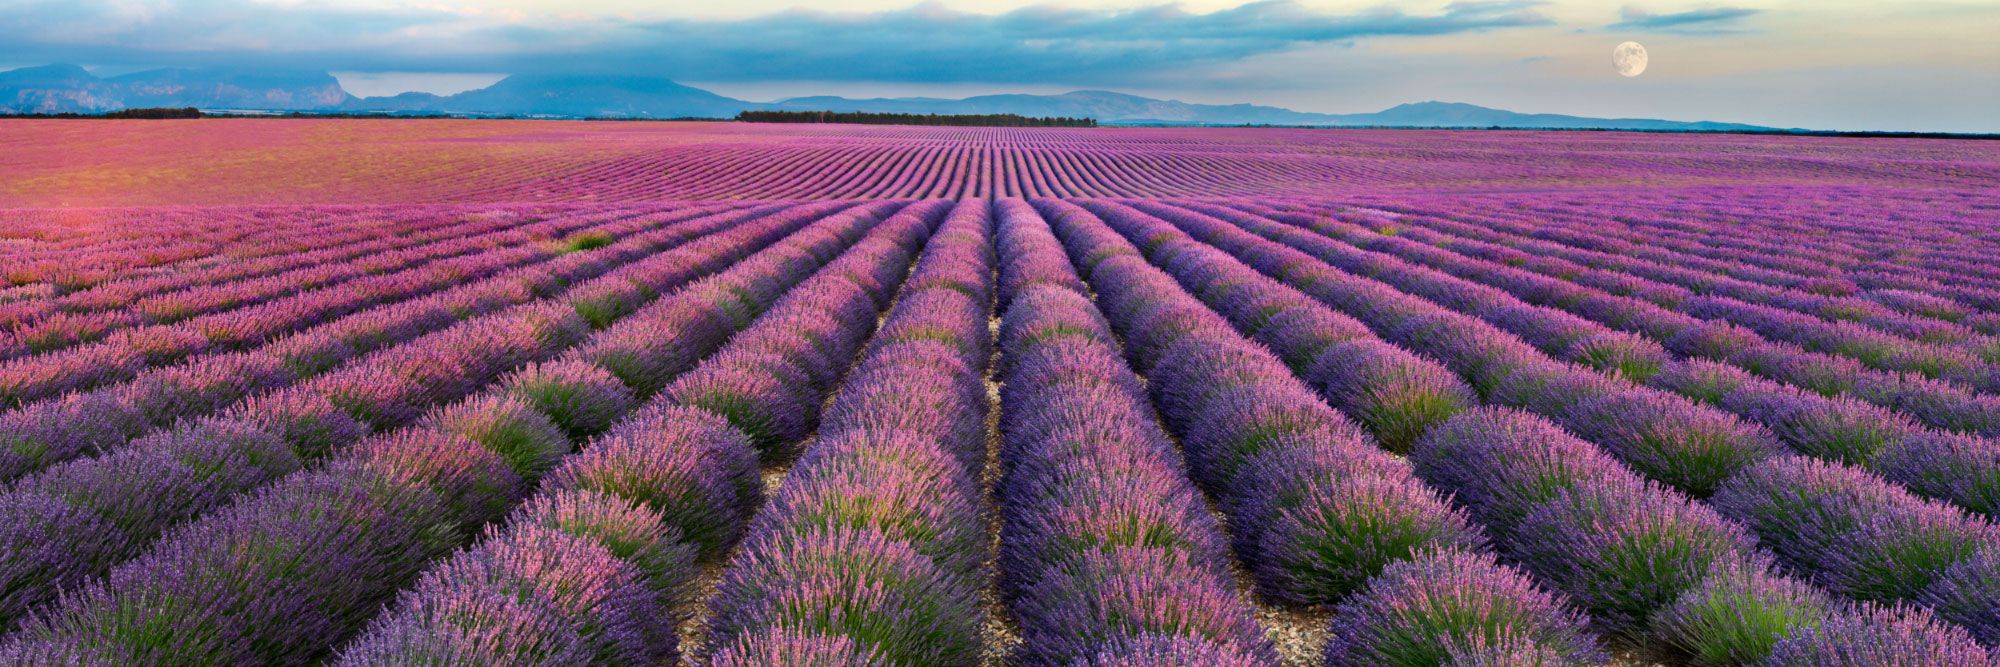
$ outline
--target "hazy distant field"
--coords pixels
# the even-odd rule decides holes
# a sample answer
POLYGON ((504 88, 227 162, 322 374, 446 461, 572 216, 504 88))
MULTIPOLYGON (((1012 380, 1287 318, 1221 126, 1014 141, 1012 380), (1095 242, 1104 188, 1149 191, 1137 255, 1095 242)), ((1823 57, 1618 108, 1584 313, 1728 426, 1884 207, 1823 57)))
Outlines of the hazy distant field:
POLYGON ((1976 141, 1493 131, 1206 129, 1020 129, 629 122, 205 119, 151 122, 10 121, 0 124, 0 206, 621 201, 679 199, 1057 196, 1207 197, 1346 194, 1378 190, 1461 191, 1628 186, 1755 185, 1862 185, 1975 190, 2000 178, 2000 144, 1976 141))
POLYGON ((1223 129, 1018 129, 521 121, 207 119, 184 121, 0 121, 0 631, 0 664, 402 664, 419 656, 467 664, 1340 665, 1871 664, 1987 665, 2000 625, 2000 142, 1558 132, 1223 129))

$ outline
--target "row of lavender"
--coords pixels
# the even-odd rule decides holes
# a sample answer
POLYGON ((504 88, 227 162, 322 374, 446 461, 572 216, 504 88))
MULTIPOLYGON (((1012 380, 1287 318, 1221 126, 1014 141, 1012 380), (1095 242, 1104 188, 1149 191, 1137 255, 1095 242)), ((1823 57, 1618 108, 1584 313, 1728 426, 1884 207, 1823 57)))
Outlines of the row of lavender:
MULTIPOLYGON (((1378 332, 1440 359, 1466 376, 1487 400, 1541 412, 1603 446, 1627 466, 1702 496, 1718 493, 1712 504, 1732 521, 1661 488, 1642 485, 1653 512, 1605 517, 1579 510, 1554 522, 1574 522, 1570 528, 1619 524, 1618 516, 1642 526, 1646 517, 1673 516, 1673 506, 1710 517, 1711 529, 1741 535, 1746 525, 1792 570, 1856 598, 1886 601, 1921 599, 1958 622, 1991 634, 1990 590, 1992 526, 1955 508, 1927 502, 1865 472, 1797 458, 1771 457, 1769 435, 1712 410, 1548 359, 1523 342, 1480 321, 1340 271, 1307 255, 1251 234, 1234 225, 1184 212, 1173 223, 1248 260, 1252 265, 1362 319, 1378 332), (1782 502, 1789 497, 1819 499, 1823 494, 1799 475, 1820 469, 1840 473, 1818 475, 1854 501, 1818 507, 1782 502)), ((1592 540, 1546 532, 1523 542, 1541 546, 1554 587, 1575 596, 1603 621, 1632 627, 1702 578, 1706 562, 1671 564, 1645 551, 1609 559, 1606 564, 1646 563, 1656 570, 1623 574, 1587 567, 1592 540), (1619 591, 1620 582, 1643 590, 1619 591)), ((1281 224, 1259 230, 1309 248, 1325 238, 1289 235, 1281 224)), ((1585 504, 1593 510, 1624 512, 1643 497, 1585 504)), ((1731 538, 1739 552, 1746 542, 1731 538)))
MULTIPOLYGON (((1483 532, 1295 377, 1277 355, 1340 362, 1338 368, 1416 366, 1414 357, 1369 338, 1364 327, 1129 209, 1101 208, 1108 226, 1089 211, 1061 202, 1040 201, 1129 342, 1135 364, 1147 369, 1155 400, 1179 438, 1191 471, 1214 494, 1233 531, 1238 553, 1267 597, 1299 605, 1339 605, 1326 657, 1330 664, 1518 664, 1541 656, 1558 665, 1602 662, 1603 653, 1584 627, 1583 616, 1486 555, 1483 532), (1275 345, 1277 353, 1238 334, 1238 326, 1275 345), (1224 310, 1219 316, 1182 285, 1224 310), (1144 255, 1126 236, 1149 248, 1144 255), (1147 264, 1148 255, 1167 270, 1147 264)), ((1433 421, 1465 407, 1470 392, 1431 381, 1440 392, 1397 392, 1392 388, 1348 403, 1359 410, 1387 446, 1403 449, 1433 421)))
POLYGON ((1518 194, 1445 199, 1421 197, 1362 197, 1359 202, 1380 211, 1454 220, 1522 232, 1528 237, 1637 259, 1687 265, 1723 277, 1835 298, 1833 313, 1866 313, 1869 306, 1845 298, 1856 297, 1903 312, 1955 322, 2000 307, 2000 273, 1981 260, 2000 244, 1980 214, 1990 204, 1958 209, 1976 198, 1932 191, 1920 197, 1885 197, 1880 191, 1797 188, 1790 189, 1679 193, 1607 192, 1540 196, 1518 194))
MULTIPOLYGON (((188 308, 183 320, 156 324, 112 322, 105 326, 120 327, 102 340, 28 355, 0 364, 0 402, 11 404, 44 400, 64 393, 131 379, 146 370, 199 355, 212 355, 257 346, 340 317, 396 304, 523 267, 547 263, 580 248, 532 241, 547 234, 576 235, 602 240, 598 248, 617 238, 655 231, 661 226, 729 208, 708 206, 669 209, 638 217, 594 215, 558 218, 477 235, 442 240, 404 253, 370 271, 344 268, 341 261, 325 265, 349 278, 300 290, 299 276, 277 276, 267 287, 273 299, 232 300, 230 285, 183 290, 164 296, 188 308)), ((65 324, 76 320, 60 317, 39 324, 65 324)))
POLYGON ((125 327, 174 324, 202 314, 260 303, 308 289, 320 288, 505 245, 558 245, 585 223, 649 213, 648 209, 584 209, 539 220, 482 212, 414 207, 382 210, 390 218, 378 221, 371 216, 321 221, 324 226, 311 232, 277 226, 294 236, 283 238, 257 238, 255 243, 237 243, 214 249, 212 254, 59 295, 12 300, 1 305, 0 359, 37 354, 99 339, 125 327))
MULTIPOLYGON (((1984 259, 2000 242, 1972 208, 1954 216, 1947 196, 1879 203, 1850 194, 1843 200, 1814 200, 1812 191, 1793 191, 1787 200, 1769 196, 1737 200, 1689 199, 1620 210, 1606 226, 1605 216, 1589 214, 1591 207, 1609 204, 1601 198, 1511 206, 1544 223, 1535 236, 1607 251, 1651 256, 1674 261, 1697 254, 1696 265, 1723 275, 1831 296, 1858 296, 1904 312, 1953 321, 1976 315, 1966 309, 2000 310, 2000 275, 1984 259)), ((1512 220, 1499 219, 1497 224, 1516 227, 1512 220)))
POLYGON ((1866 467, 1924 494, 1988 515, 2000 504, 2000 447, 1986 437, 2000 432, 2000 398, 1973 394, 1932 381, 1869 371, 1852 362, 1761 339, 1756 334, 1661 308, 1639 300, 1594 291, 1569 282, 1404 239, 1392 239, 1320 219, 1306 223, 1362 250, 1343 254, 1351 267, 1366 261, 1392 270, 1379 274, 1404 289, 1435 298, 1539 342, 1552 354, 1590 363, 1576 345, 1556 336, 1536 337, 1517 323, 1533 319, 1566 322, 1569 329, 1603 337, 1611 323, 1665 342, 1665 348, 1648 340, 1646 372, 1627 375, 1764 423, 1790 447, 1803 453, 1866 467), (1977 434, 1955 434, 1921 428, 1918 423, 1977 434), (1504 308, 1528 317, 1494 315, 1504 308), (1668 349, 1682 359, 1667 361, 1668 349))
MULTIPOLYGON (((278 436, 302 459, 317 459, 362 433, 406 424, 426 408, 469 393, 480 381, 522 361, 550 355, 546 342, 573 335, 575 315, 566 295, 467 322, 372 355, 333 376, 248 400, 230 410, 224 421, 250 422, 278 436)), ((217 498, 196 498, 192 507, 180 508, 180 499, 151 497, 94 499, 74 489, 89 488, 91 480, 107 482, 133 468, 174 467, 174 457, 144 440, 103 457, 75 461, 19 482, 20 489, 73 490, 64 494, 86 509, 107 502, 136 502, 128 511, 156 512, 165 519, 227 498, 232 489, 224 483, 217 498)), ((637 280, 668 288, 707 273, 803 224, 811 218, 793 216, 707 238, 630 266, 608 278, 620 281, 637 280)), ((98 506, 97 511, 121 524, 120 535, 159 530, 162 526, 98 506)), ((74 548, 69 542, 99 537, 87 533, 59 535, 57 555, 74 548)), ((25 577, 47 576, 49 571, 27 566, 9 580, 11 590, 25 577)), ((115 552, 137 546, 116 538, 94 546, 115 552)), ((55 513, 51 518, 88 521, 90 512, 55 513)), ((192 491, 202 490, 200 480, 178 480, 192 491)), ((68 557, 96 555, 86 551, 69 551, 68 557)), ((31 521, 14 525, 18 528, 45 524, 31 521)), ((168 433, 163 439, 170 442, 183 436, 168 433)), ((164 475, 165 480, 186 475, 164 475)))
MULTIPOLYGON (((1871 370, 1857 361, 1809 351, 1792 344, 1767 341, 1754 332, 1723 321, 1710 321, 1673 311, 1659 302, 1677 303, 1680 288, 1614 271, 1588 268, 1561 258, 1560 246, 1538 243, 1536 247, 1550 254, 1531 258, 1501 243, 1505 237, 1464 225, 1449 225, 1452 237, 1418 225, 1415 218, 1403 216, 1404 225, 1389 231, 1402 238, 1398 244, 1365 242, 1354 224, 1324 216, 1274 213, 1272 217, 1463 277, 1473 266, 1494 272, 1490 284, 1534 303, 1563 310, 1609 326, 1646 335, 1689 357, 1727 355, 1760 372, 1781 374, 1826 393, 1859 392, 1888 401, 1902 393, 1929 400, 1905 400, 1914 405, 1929 403, 1976 403, 1976 397, 1964 389, 1926 379, 1871 370), (1449 260, 1457 252, 1471 259, 1449 260)), ((1939 408, 1922 415, 1928 419, 1978 426, 1977 407, 1972 405, 1953 412, 1939 408)))
MULTIPOLYGON (((744 545, 729 560, 708 607, 706 663, 719 665, 830 664, 952 665, 976 661, 985 639, 981 598, 989 547, 982 517, 984 491, 980 482, 987 455, 985 370, 990 350, 991 234, 985 201, 956 205, 931 239, 880 328, 829 403, 806 451, 788 470, 770 502, 752 519, 744 545)), ((850 322, 866 322, 863 312, 846 316, 850 322)))
POLYGON ((700 563, 714 563, 736 543, 762 492, 757 473, 759 457, 780 457, 811 428, 810 416, 872 329, 878 312, 902 280, 916 247, 922 244, 944 209, 935 203, 912 206, 875 224, 858 244, 803 281, 739 286, 780 297, 766 313, 719 290, 690 305, 705 311, 707 329, 685 330, 717 353, 663 387, 634 412, 629 401, 606 411, 631 413, 547 475, 535 496, 503 523, 489 529, 485 541, 430 568, 417 584, 341 654, 342 664, 405 664, 434 661, 456 664, 650 664, 676 656, 681 613, 700 563), (731 339, 727 332, 746 315, 756 320, 731 339))
MULTIPOLYGON (((267 273, 279 267, 296 266, 287 256, 315 252, 342 244, 435 226, 439 216, 516 219, 555 214, 577 208, 536 205, 441 206, 437 207, 314 206, 271 207, 181 207, 90 209, 9 209, 6 228, 0 231, 0 279, 13 284, 0 290, 0 301, 53 299, 54 311, 91 310, 118 304, 104 298, 123 293, 143 296, 154 291, 128 292, 136 287, 204 284, 180 279, 183 274, 200 274, 216 280, 267 273)), ((46 315, 47 309, 36 306, 27 312, 46 315)))
MULTIPOLYGON (((467 276, 469 282, 317 324, 296 334, 250 350, 198 356, 182 363, 145 370, 132 380, 38 402, 0 414, 1 478, 12 479, 91 451, 113 449, 132 439, 180 420, 203 416, 307 382, 331 386, 360 383, 368 372, 351 370, 376 365, 398 365, 397 358, 410 358, 409 353, 393 351, 409 342, 556 294, 597 325, 691 276, 670 262, 684 261, 674 249, 756 217, 785 209, 775 206, 712 213, 630 235, 609 245, 483 276, 467 276)), ((414 370, 409 383, 422 378, 414 370)), ((407 363, 430 363, 417 357, 407 363)))
MULTIPOLYGON (((1128 341, 1167 348, 1158 359, 1135 351, 1167 416, 1193 414, 1180 434, 1192 469, 1213 488, 1239 534, 1239 552, 1259 574, 1266 593, 1277 599, 1344 600, 1328 659, 1340 664, 1497 660, 1507 664, 1588 662, 1599 657, 1579 618, 1517 572, 1461 550, 1480 548, 1481 536, 1418 484, 1383 494, 1410 473, 1369 458, 1339 433, 1331 412, 1295 385, 1277 359, 1248 344, 1184 294, 1156 269, 1117 258, 1137 251, 1062 202, 1039 202, 1066 233, 1072 255, 1096 284, 1099 296, 1125 324, 1128 341), (1230 481, 1228 466, 1249 460, 1254 478, 1230 481), (1379 574, 1363 594, 1353 595, 1367 577, 1379 574)), ((1944 660, 1985 659, 1985 652, 1965 634, 1919 614, 1881 607, 1840 605, 1822 593, 1787 622, 1768 625, 1728 617, 1728 604, 1690 621, 1655 611, 1687 594, 1684 606, 1699 606, 1700 596, 1744 578, 1769 586, 1810 588, 1772 576, 1743 531, 1679 493, 1644 484, 1631 472, 1618 468, 1633 484, 1612 487, 1625 493, 1577 501, 1556 493, 1519 503, 1512 509, 1545 518, 1532 538, 1508 541, 1506 552, 1598 616, 1600 627, 1622 633, 1652 628, 1682 649, 1724 663, 1753 661, 1772 651, 1780 664, 1817 664, 1856 649, 1879 651, 1856 659, 1938 657, 1944 660), (1692 519, 1665 532, 1702 546, 1705 529, 1739 537, 1728 552, 1692 554, 1691 562, 1653 562, 1645 528, 1606 528, 1678 508, 1692 519), (1871 627, 1873 635, 1838 635, 1816 628, 1871 627), (1529 544, 1541 548, 1539 561, 1530 558, 1529 544)), ((1397 434, 1439 417, 1438 398, 1455 405, 1472 392, 1440 386, 1445 372, 1378 343, 1328 353, 1321 374, 1336 374, 1372 357, 1359 350, 1387 348, 1359 376, 1416 378, 1414 393, 1338 392, 1339 379, 1327 387, 1397 434)), ((1295 344, 1317 332, 1349 330, 1282 290, 1272 291, 1239 273, 1232 278, 1212 255, 1166 253, 1210 295, 1248 328, 1272 324, 1270 340, 1295 344), (1286 325, 1310 319, 1329 325, 1286 331, 1286 325)), ((1213 644, 1159 646, 1165 661, 1220 660, 1218 656, 1191 657, 1213 644)), ((1157 248, 1172 240, 1142 231, 1139 239, 1157 248)), ((1337 332, 1316 344, 1343 344, 1337 332)))
MULTIPOLYGON (((80 502, 138 499, 150 505, 188 506, 195 521, 169 530, 136 557, 25 619, 6 645, 16 660, 162 663, 295 661, 322 654, 366 619, 428 560, 458 545, 470 530, 498 516, 573 446, 561 423, 582 434, 604 423, 603 406, 581 399, 624 391, 652 392, 703 357, 815 267, 852 242, 895 205, 885 202, 826 217, 825 207, 808 207, 714 235, 664 255, 655 270, 687 280, 722 268, 782 236, 788 239, 714 276, 693 283, 595 333, 569 304, 553 303, 522 314, 561 325, 545 329, 542 350, 572 349, 563 363, 528 369, 404 428, 370 437, 341 436, 328 460, 235 488, 174 474, 159 492, 116 488, 115 483, 151 482, 117 473, 70 477, 98 485, 74 485, 65 497, 80 502), (202 517, 196 502, 232 491, 249 491, 242 499, 202 517), (650 371, 642 383, 627 383, 618 372, 650 371)), ((508 349, 476 337, 419 351, 445 359, 431 368, 451 383, 468 380, 450 357, 508 355, 508 349)), ((246 466, 204 465, 202 457, 167 448, 132 450, 159 459, 158 468, 234 472, 246 466)), ((210 458, 283 458, 284 449, 233 451, 226 443, 208 446, 210 458)), ((394 368, 383 368, 377 381, 390 390, 370 397, 399 404, 396 387, 409 381, 394 368)), ((354 414, 322 404, 322 415, 354 414)), ((135 507, 87 506, 94 513, 135 507)))
MULTIPOLYGON (((1536 216, 1548 218, 1547 230, 1535 235, 1567 244, 1666 262, 1692 257, 1692 266, 1734 279, 1831 298, 1798 303, 1834 306, 1823 310, 1829 316, 1867 316, 1879 311, 1851 298, 1875 302, 1892 310, 1956 323, 1992 306, 1993 272, 1975 259, 1992 248, 1991 239, 1981 239, 1975 218, 1905 218, 1901 225, 1889 221, 1906 211, 1870 211, 1854 220, 1827 216, 1792 218, 1734 207, 1684 209, 1680 207, 1618 216, 1621 225, 1597 229, 1597 241, 1584 241, 1578 211, 1537 207, 1536 216)), ((1499 226, 1514 227, 1510 220, 1500 219, 1499 226)))
MULTIPOLYGON (((5 566, 6 597, 0 615, 11 624, 25 610, 81 578, 100 573, 150 543, 163 530, 228 502, 236 495, 334 454, 372 432, 386 432, 413 422, 427 409, 469 395, 507 370, 554 355, 589 331, 565 294, 470 321, 374 354, 341 373, 249 399, 216 418, 192 421, 92 458, 78 459, 23 478, 0 501, 6 543, 13 551, 5 566), (145 489, 128 489, 130 477, 155 486, 145 489)), ((715 270, 811 221, 818 211, 808 208, 786 215, 776 215, 705 238, 629 266, 617 280, 642 280, 666 290, 715 270)), ((505 383, 533 397, 544 375, 564 373, 563 366, 526 369, 505 383)), ((630 327, 605 331, 590 350, 595 357, 618 357, 618 337, 632 337, 630 327)))
POLYGON ((997 248, 1002 319, 999 588, 1032 664, 1267 664, 1277 657, 1232 574, 1239 560, 1264 599, 1292 606, 1336 605, 1330 663, 1569 663, 1602 661, 1597 631, 1663 640, 1697 661, 1720 664, 1987 658, 1965 627, 1993 642, 2000 530, 1961 508, 1920 498, 1911 489, 1973 507, 1978 486, 1923 487, 1964 472, 1929 459, 1904 479, 1849 431, 1806 428, 1759 396, 1792 390, 1726 365, 1680 361, 1654 342, 1336 240, 1308 217, 1253 206, 1001 200, 951 203, 831 205, 688 216, 724 233, 626 247, 628 267, 591 281, 365 355, 322 378, 291 378, 174 413, 199 417, 256 393, 222 418, 193 423, 30 475, 6 491, 10 619, 33 609, 4 647, 13 662, 315 660, 375 618, 340 657, 360 665, 425 661, 640 664, 676 654, 676 633, 701 638, 698 661, 737 665, 789 660, 946 664, 974 662, 985 641, 984 427, 988 244, 997 248), (697 572, 723 568, 701 624, 685 625, 697 572), (778 466, 805 451, 761 513, 757 465, 778 466), (695 280, 804 226, 805 230, 712 278, 695 280), (889 301, 927 238, 930 246, 893 309, 889 301), (375 609, 413 581, 385 616, 375 609), (883 332, 861 352, 884 308, 883 332), (1833 462, 1783 455, 1786 446, 1833 462))
POLYGON ((1756 281, 1727 276, 1731 263, 1687 252, 1676 252, 1628 243, 1604 248, 1571 235, 1554 235, 1563 242, 1548 240, 1549 230, 1541 226, 1530 227, 1505 217, 1483 216, 1474 224, 1434 220, 1428 215, 1397 215, 1395 229, 1436 225, 1483 240, 1507 243, 1508 261, 1551 272, 1584 285, 1642 298, 1656 305, 1698 317, 1730 321, 1766 337, 1795 344, 1802 348, 1855 360, 1867 368, 1912 373, 1990 392, 1996 386, 1992 364, 2000 358, 2000 341, 1991 334, 2000 328, 2000 312, 1977 312, 1943 298, 1904 290, 1878 291, 1859 296, 1835 296, 1845 290, 1813 283, 1793 284, 1783 276, 1755 275, 1756 281))
MULTIPOLYGON (((1608 370, 1709 403, 1769 427, 1788 447, 1803 453, 1871 468, 1916 490, 1980 512, 1990 511, 2000 494, 2000 448, 1981 437, 1926 431, 1902 413, 1931 416, 1924 421, 1951 423, 1950 415, 2000 415, 2000 399, 1947 390, 1928 401, 1887 400, 1895 387, 1904 390, 1906 399, 1923 390, 1944 388, 1936 382, 1877 376, 1832 358, 1761 340, 1757 335, 1621 297, 1588 292, 1569 283, 1507 267, 1459 257, 1439 249, 1404 240, 1378 241, 1379 235, 1322 222, 1311 227, 1338 232, 1347 245, 1320 243, 1316 252, 1343 267, 1376 275, 1398 288, 1476 316, 1496 327, 1518 334, 1552 356, 1608 370), (1792 369, 1814 368, 1817 375, 1841 377, 1841 370, 1853 371, 1854 395, 1830 397, 1753 377, 1748 368, 1780 380, 1797 380, 1774 360, 1790 360, 1792 369), (1611 330, 1598 321, 1622 321, 1651 337, 1669 341, 1667 346, 1611 330), (1569 303, 1575 312, 1595 314, 1594 320, 1532 303, 1569 303), (1623 354, 1611 357, 1603 353, 1605 340, 1618 340, 1623 354), (1676 360, 1667 350, 1690 353, 1676 360)), ((1255 224, 1244 213, 1208 208, 1245 224, 1255 224)), ((1272 217, 1300 222, 1295 215, 1272 217)))
MULTIPOLYGON (((232 495, 318 458, 370 431, 403 425, 424 409, 467 394, 481 381, 527 361, 552 355, 551 345, 572 336, 574 314, 562 315, 563 294, 464 322, 364 357, 334 375, 240 400, 263 387, 253 364, 208 364, 195 370, 210 373, 201 383, 141 383, 91 414, 99 420, 116 422, 121 407, 157 405, 134 430, 195 418, 234 402, 221 419, 187 423, 128 444, 120 438, 128 430, 90 430, 91 422, 47 420, 15 432, 17 436, 76 434, 67 448, 43 447, 46 463, 97 450, 100 456, 75 460, 20 479, 6 496, 7 543, 27 553, 9 560, 4 580, 10 593, 1 608, 8 622, 66 582, 101 570, 146 544, 159 530, 227 501, 232 495), (230 432, 268 446, 262 438, 277 437, 284 453, 258 457, 240 471, 205 463, 204 456, 181 452, 210 440, 228 442, 230 432), (116 479, 131 474, 161 486, 147 493, 116 493, 116 479), (133 400, 149 394, 158 400, 133 400)), ((780 226, 697 242, 665 255, 666 261, 630 265, 616 280, 643 279, 668 287, 691 278, 738 250, 730 244, 760 243, 785 230, 780 226)), ((579 265, 600 272, 614 265, 600 261, 579 265)), ((209 456, 234 456, 233 447, 223 446, 209 456)))
MULTIPOLYGON (((1834 398, 1790 387, 1722 363, 1684 360, 1665 364, 1647 382, 1712 404, 1766 425, 1795 451, 1867 468, 1922 495, 1945 500, 1982 514, 1990 514, 2000 499, 2000 445, 1987 438, 1927 430, 1882 403, 1938 424, 1937 413, 1949 410, 1991 414, 1994 398, 1957 395, 1960 400, 1905 403, 1882 400, 1867 372, 1852 368, 1856 386, 1850 397, 1818 384, 1801 381, 1800 385, 1835 393, 1834 398)), ((1371 248, 1463 276, 1478 276, 1487 284, 1479 285, 1404 265, 1381 275, 1398 286, 1474 313, 1488 314, 1513 299, 1496 286, 1539 303, 1587 304, 1576 310, 1597 313, 1599 319, 1647 323, 1637 329, 1669 340, 1669 347, 1761 372, 1768 377, 1798 381, 1797 375, 1775 371, 1786 366, 1757 361, 1788 357, 1798 362, 1792 368, 1816 366, 1824 357, 1763 342, 1747 332, 1740 348, 1706 351, 1688 339, 1727 340, 1726 328, 1620 297, 1589 293, 1563 281, 1455 255, 1446 251, 1405 240, 1380 240, 1379 236, 1351 228, 1330 228, 1358 248, 1371 248)), ((1371 261, 1382 267, 1397 261, 1350 251, 1348 265, 1371 261)), ((1488 320, 1517 332, 1523 332, 1504 318, 1486 315, 1488 320)), ((1821 376, 1841 377, 1841 365, 1816 371, 1821 376)), ((1561 355, 1563 342, 1556 340, 1541 347, 1561 355)), ((1542 308, 1545 320, 1562 314, 1542 308)), ((1595 323, 1572 319, 1586 330, 1595 323)))
POLYGON ((1028 664, 1163 664, 1262 665, 1275 663, 1275 651, 1231 580, 1226 538, 1148 402, 1141 379, 1126 366, 1117 340, 1045 222, 1023 201, 997 203, 1001 306, 1001 478, 997 492, 1003 520, 999 553, 1002 589, 1023 638, 1022 661, 1028 664))

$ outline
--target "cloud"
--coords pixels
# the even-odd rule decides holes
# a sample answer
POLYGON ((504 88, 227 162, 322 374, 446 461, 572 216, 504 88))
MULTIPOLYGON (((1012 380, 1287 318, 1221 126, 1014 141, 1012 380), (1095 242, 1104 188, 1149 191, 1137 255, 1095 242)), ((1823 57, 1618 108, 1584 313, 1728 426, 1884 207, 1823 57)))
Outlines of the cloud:
POLYGON ((1267 0, 1199 14, 1169 4, 1106 11, 1041 5, 995 15, 962 12, 934 3, 870 13, 791 10, 752 18, 639 20, 598 17, 561 19, 458 12, 440 6, 390 9, 333 8, 313 3, 278 5, 256 0, 28 0, 14 9, 0 10, 0 32, 19 37, 0 49, 0 60, 179 65, 226 65, 246 61, 321 69, 422 71, 637 72, 708 81, 786 80, 1106 84, 1187 75, 1186 70, 1315 45, 1343 45, 1370 38, 1444 35, 1550 24, 1533 1, 1460 1, 1426 14, 1383 8, 1343 14, 1313 11, 1291 0, 1267 0), (150 9, 135 15, 129 8, 136 5, 150 9))
POLYGON ((1761 9, 1726 7, 1698 9, 1672 13, 1656 14, 1628 5, 1621 9, 1621 20, 1606 26, 1606 30, 1625 30, 1671 32, 1694 34, 1718 34, 1739 32, 1740 28, 1736 24, 1742 20, 1763 13, 1761 9))

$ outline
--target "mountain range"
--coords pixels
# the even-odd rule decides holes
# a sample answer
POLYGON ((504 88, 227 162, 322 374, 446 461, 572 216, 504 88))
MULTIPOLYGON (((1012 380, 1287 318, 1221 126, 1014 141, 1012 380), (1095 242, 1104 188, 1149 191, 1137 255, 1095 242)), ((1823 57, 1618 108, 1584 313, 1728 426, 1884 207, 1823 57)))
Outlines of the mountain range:
POLYGON ((1666 130, 1768 130, 1773 128, 1733 123, 1627 118, 1610 119, 1551 114, 1526 114, 1461 103, 1427 102, 1400 105, 1374 113, 1327 114, 1248 104, 1212 105, 1091 90, 1051 95, 1007 94, 976 96, 962 99, 801 97, 763 103, 735 99, 654 76, 513 75, 484 88, 448 95, 413 92, 387 97, 355 97, 342 88, 335 76, 322 72, 166 68, 103 78, 75 65, 51 65, 0 72, 0 114, 99 113, 136 107, 196 107, 209 111, 352 113, 560 118, 723 118, 745 110, 776 110, 943 114, 1014 114, 1036 117, 1081 117, 1119 125, 1248 125, 1556 128, 1666 130))

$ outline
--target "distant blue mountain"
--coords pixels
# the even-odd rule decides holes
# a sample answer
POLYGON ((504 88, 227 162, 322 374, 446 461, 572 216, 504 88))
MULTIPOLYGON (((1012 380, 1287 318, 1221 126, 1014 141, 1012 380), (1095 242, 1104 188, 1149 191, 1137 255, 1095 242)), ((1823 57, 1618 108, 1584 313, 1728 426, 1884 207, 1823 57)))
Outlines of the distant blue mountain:
POLYGON ((1775 128, 1743 124, 1706 121, 1693 122, 1632 118, 1594 118, 1555 114, 1526 114, 1459 103, 1431 101, 1400 105, 1375 113, 1332 115, 1335 121, 1327 124, 1438 127, 1495 127, 1528 128, 1722 131, 1727 130, 1771 130, 1775 128))
POLYGON ((113 92, 99 79, 80 67, 72 65, 48 65, 0 72, 0 112, 15 113, 54 113, 63 112, 96 113, 124 108, 123 97, 113 92))
POLYGON ((762 103, 733 99, 656 76, 513 75, 485 88, 444 96, 422 93, 362 98, 352 97, 324 72, 187 69, 160 69, 101 79, 74 65, 53 65, 0 72, 0 113, 99 113, 129 107, 198 107, 211 110, 287 111, 569 118, 625 118, 730 117, 743 110, 837 111, 930 114, 1016 114, 1025 116, 1092 118, 1109 125, 1249 125, 1557 128, 1671 130, 1772 130, 1745 124, 1644 119, 1609 119, 1550 114, 1525 114, 1460 103, 1428 102, 1401 105, 1376 113, 1326 114, 1247 104, 1219 105, 1191 103, 1094 90, 1051 95, 1006 94, 978 96, 961 99, 802 97, 762 103))
POLYGON ((574 76, 512 75, 488 87, 447 96, 407 93, 393 97, 375 97, 351 100, 341 106, 341 110, 365 112, 415 112, 448 114, 563 117, 663 118, 678 117, 728 117, 760 105, 724 97, 663 78, 639 76, 574 76))
POLYGON ((768 105, 775 109, 934 114, 1011 113, 1027 116, 1087 117, 1111 124, 1220 125, 1252 124, 1334 126, 1571 128, 1578 129, 1710 130, 1766 130, 1774 128, 1734 123, 1669 121, 1652 119, 1607 119, 1551 114, 1525 114, 1461 103, 1427 102, 1400 105, 1375 113, 1337 114, 1302 112, 1276 107, 1245 104, 1221 105, 1197 104, 1103 91, 1079 91, 1055 95, 987 95, 956 100, 927 98, 848 99, 837 97, 803 97, 784 100, 768 105))
POLYGON ((171 68, 134 73, 105 79, 106 83, 123 93, 126 107, 195 107, 213 109, 289 110, 308 110, 337 106, 353 99, 340 85, 337 79, 324 72, 278 71, 251 71, 171 68))
POLYGON ((1206 105, 1156 99, 1105 91, 1087 90, 1054 95, 1007 94, 979 96, 962 99, 904 98, 852 99, 836 97, 805 97, 782 100, 768 106, 781 110, 815 110, 887 113, 948 114, 974 114, 1007 113, 1037 117, 1086 117, 1109 123, 1310 124, 1320 124, 1331 115, 1304 113, 1281 108, 1243 104, 1233 105, 1206 105))

